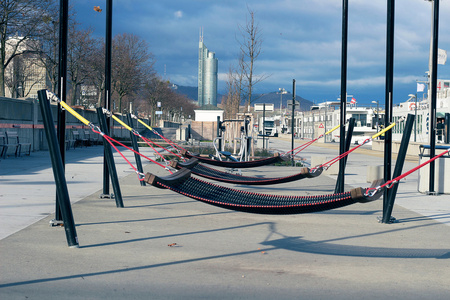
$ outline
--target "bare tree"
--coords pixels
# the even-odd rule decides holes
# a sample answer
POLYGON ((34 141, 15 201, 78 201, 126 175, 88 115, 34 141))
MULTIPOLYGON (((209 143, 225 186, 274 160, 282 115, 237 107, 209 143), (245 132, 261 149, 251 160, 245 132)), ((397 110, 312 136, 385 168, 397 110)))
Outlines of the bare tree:
POLYGON ((41 32, 41 26, 46 15, 45 13, 54 0, 0 0, 0 96, 5 96, 5 70, 15 57, 19 56, 25 53, 23 45, 29 40, 40 36, 41 32))
MULTIPOLYGON (((72 26, 69 33, 68 60, 67 65, 68 79, 71 88, 70 93, 70 104, 73 105, 77 104, 77 98, 80 101, 80 85, 87 84, 90 76, 91 64, 92 64, 95 45, 93 41, 91 30, 77 30, 76 26, 72 26)), ((79 105, 84 103, 78 103, 79 105)))
POLYGON ((117 92, 118 102, 119 102, 118 111, 122 113, 122 101, 123 97, 137 92, 142 87, 143 79, 144 77, 153 72, 153 67, 154 63, 152 54, 147 51, 148 47, 145 41, 135 35, 124 33, 115 37, 113 41, 112 66, 112 83, 114 91, 117 92))
POLYGON ((239 61, 239 67, 242 71, 246 80, 246 88, 245 95, 247 99, 245 111, 247 112, 252 102, 252 94, 254 86, 268 77, 267 75, 255 76, 255 63, 261 52, 262 42, 261 31, 255 21, 255 12, 248 7, 249 18, 244 26, 238 25, 242 40, 239 42, 241 55, 239 61))

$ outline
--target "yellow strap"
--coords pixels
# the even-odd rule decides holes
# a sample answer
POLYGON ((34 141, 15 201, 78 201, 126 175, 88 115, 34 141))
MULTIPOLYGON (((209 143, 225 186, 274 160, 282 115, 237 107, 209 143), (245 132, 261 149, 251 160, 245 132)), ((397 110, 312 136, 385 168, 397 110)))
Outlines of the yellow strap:
POLYGON ((374 139, 379 136, 385 133, 385 132, 389 130, 397 124, 394 121, 393 123, 381 131, 376 134, 372 136, 372 139, 374 139))
POLYGON ((117 117, 113 114, 111 115, 113 119, 119 123, 124 127, 130 131, 133 131, 133 129, 117 117))
POLYGON ((325 133, 325 135, 327 135, 335 130, 341 126, 339 125, 336 126, 330 130, 325 133))
POLYGON ((83 123, 88 126, 89 126, 91 122, 86 119, 79 114, 74 110, 67 104, 63 101, 60 101, 60 105, 66 109, 69 112, 83 123))
POLYGON ((153 130, 153 128, 148 125, 141 120, 139 119, 137 119, 139 123, 141 123, 142 124, 150 130, 153 130))

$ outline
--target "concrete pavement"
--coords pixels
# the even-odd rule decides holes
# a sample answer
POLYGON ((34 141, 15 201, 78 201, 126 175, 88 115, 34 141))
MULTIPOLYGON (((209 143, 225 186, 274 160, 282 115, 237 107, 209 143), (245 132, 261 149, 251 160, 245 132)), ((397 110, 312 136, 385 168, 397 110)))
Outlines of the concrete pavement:
MULTIPOLYGON (((81 248, 68 249, 63 228, 48 227, 48 223, 53 217, 55 189, 47 153, 33 153, 31 157, 4 160, 0 162, 1 227, 4 237, 0 242, 0 299, 228 299, 373 299, 383 297, 402 299, 447 299, 450 292, 450 225, 449 195, 427 196, 417 193, 417 179, 409 176, 400 186, 393 214, 400 222, 393 224, 379 224, 376 217, 381 215, 382 201, 376 201, 313 214, 278 216, 249 214, 231 211, 207 205, 171 192, 148 186, 141 188, 131 168, 116 158, 125 208, 116 208, 114 200, 98 198, 101 192, 101 147, 90 147, 68 152, 66 172, 77 231, 81 248), (22 227, 3 231, 5 224, 17 222, 22 227)), ((256 187, 235 187, 261 192, 305 195, 329 193, 334 189, 335 177, 322 175, 317 178, 279 185, 256 187)), ((382 164, 382 158, 374 154, 370 155, 361 150, 348 158, 346 189, 356 186, 369 186, 365 179, 367 165, 382 164)), ((296 172, 297 168, 268 166, 244 171, 244 175, 275 177, 296 172)), ((301 154, 307 159, 314 155, 334 156, 335 150, 331 147, 311 146, 301 154)), ((289 149, 289 142, 271 139, 271 147, 283 150, 289 149)), ((164 170, 148 163, 145 170, 164 175, 164 170)), ((408 170, 418 163, 406 162, 404 170, 408 170)))

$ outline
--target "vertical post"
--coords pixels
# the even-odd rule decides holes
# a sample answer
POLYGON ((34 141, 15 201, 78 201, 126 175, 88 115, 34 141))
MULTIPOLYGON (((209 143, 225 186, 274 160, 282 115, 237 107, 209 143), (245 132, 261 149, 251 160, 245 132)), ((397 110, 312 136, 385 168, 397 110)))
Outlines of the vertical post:
MULTIPOLYGON (((395 0, 387 0, 387 30, 386 53, 386 79, 385 102, 385 117, 384 126, 387 127, 392 123, 393 119, 392 115, 393 105, 393 82, 394 60, 394 35, 395 13, 395 0)), ((390 130, 385 133, 384 162, 384 177, 385 183, 391 179, 392 149, 392 130, 390 130)), ((383 199, 383 215, 387 208, 387 203, 391 190, 389 189, 385 189, 383 199)))
POLYGON ((444 137, 445 137, 444 141, 447 145, 448 144, 450 143, 450 113, 446 113, 445 115, 444 130, 444 137))
MULTIPOLYGON (((105 102, 104 107, 109 111, 111 111, 111 70, 112 48, 112 0, 106 0, 106 24, 105 47, 105 102)), ((107 160, 106 146, 105 148, 103 164, 103 197, 109 195, 109 172, 107 160)), ((110 118, 107 116, 105 125, 109 133, 110 123, 110 118)))
MULTIPOLYGON (((355 124, 355 118, 350 118, 347 133, 347 135, 345 139, 345 152, 349 151, 351 143, 352 136, 355 124)), ((341 187, 341 180, 345 179, 345 169, 348 156, 344 156, 340 161, 342 161, 343 167, 343 171, 344 173, 342 174, 339 173, 338 176, 335 189, 335 193, 342 193, 344 188, 345 187, 341 187)), ((341 171, 342 170, 338 171, 341 172, 341 171)))
POLYGON ((265 102, 263 105, 263 110, 262 127, 262 132, 263 142, 262 140, 263 144, 263 151, 265 148, 265 102))
POLYGON ((218 147, 219 151, 220 151, 224 150, 222 148, 222 141, 221 136, 222 138, 221 129, 221 125, 220 116, 217 116, 217 131, 218 143, 218 147))
MULTIPOLYGON (((393 178, 395 178, 401 175, 409 143, 412 129, 415 118, 413 115, 409 114, 408 115, 406 123, 404 130, 400 147, 398 154, 394 171, 393 178)), ((391 217, 397 191, 398 187, 398 182, 391 188, 391 192, 387 201, 387 208, 383 212, 382 223, 391 223, 391 217)))
MULTIPOLYGON (((292 112, 291 131, 291 135, 292 133, 291 140, 291 152, 294 148, 294 132, 295 126, 294 128, 294 123, 295 117, 294 119, 294 114, 296 103, 295 104, 296 92, 296 81, 297 80, 293 79, 293 93, 292 108, 292 112)), ((291 155, 292 166, 294 166, 294 155, 291 155)))
MULTIPOLYGON (((69 10, 68 0, 60 0, 60 5, 59 18, 60 22, 59 27, 59 54, 58 61, 59 59, 58 68, 58 88, 57 95, 62 101, 66 101, 66 95, 67 57, 68 31, 68 8, 69 10)), ((59 146, 63 167, 64 169, 65 161, 65 141, 66 119, 66 113, 58 102, 57 133, 59 141, 59 146)), ((54 223, 56 224, 61 223, 57 221, 62 221, 62 215, 58 199, 56 199, 55 206, 55 218, 54 223)), ((58 192, 55 197, 58 198, 58 192)))
MULTIPOLYGON (((115 165, 112 151, 111 146, 107 140, 103 137, 104 150, 106 162, 108 167, 111 180, 113 186, 115 202, 116 202, 116 207, 124 207, 122 199, 122 196, 118 179, 115 165)), ((109 129, 107 126, 107 122, 105 116, 101 107, 97 108, 97 113, 100 127, 103 133, 109 136, 109 129)))
POLYGON ((39 102, 43 119, 44 127, 48 143, 54 177, 56 186, 57 196, 64 226, 68 246, 72 248, 78 248, 78 241, 70 200, 65 177, 63 164, 61 154, 59 151, 58 143, 49 101, 48 101, 46 94, 46 90, 40 90, 38 93, 39 102))
MULTIPOLYGON (((433 38, 432 47, 432 58, 431 81, 431 96, 429 121, 430 135, 430 159, 435 158, 436 136, 436 113, 437 91, 437 75, 438 43, 439 15, 439 0, 433 0, 433 29, 432 40, 433 38)), ((429 189, 428 194, 432 195, 436 194, 435 189, 435 162, 434 160, 430 162, 429 173, 429 189)))
POLYGON ((415 109, 414 126, 414 142, 416 142, 417 130, 417 92, 415 95, 415 109))
MULTIPOLYGON (((347 65, 348 31, 348 0, 343 0, 342 11, 342 30, 341 71, 341 86, 340 121, 340 154, 344 154, 345 144, 345 125, 346 112, 347 90, 347 65)), ((340 159, 339 164, 339 171, 340 177, 338 181, 340 186, 336 190, 337 193, 342 193, 344 190, 344 176, 345 168, 344 161, 340 159)))
MULTIPOLYGON (((134 153, 137 169, 140 173, 143 173, 143 168, 140 155, 136 153, 134 153)), ((139 153, 139 149, 136 136, 133 132, 130 132, 130 136, 132 143, 133 150, 134 150, 139 153)), ((128 125, 132 128, 134 128, 133 123, 132 116, 131 118, 131 113, 128 113, 127 116, 128 125)), ((145 181, 141 180, 140 183, 141 186, 146 186, 145 181)))

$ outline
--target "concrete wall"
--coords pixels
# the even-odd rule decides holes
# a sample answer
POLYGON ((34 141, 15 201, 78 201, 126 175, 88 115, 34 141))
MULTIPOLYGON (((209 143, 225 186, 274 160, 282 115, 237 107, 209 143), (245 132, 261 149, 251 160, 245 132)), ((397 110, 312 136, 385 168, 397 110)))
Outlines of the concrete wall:
MULTIPOLYGON (((40 108, 38 101, 34 99, 28 99, 24 100, 0 97, 0 131, 4 132, 9 131, 17 131, 21 142, 32 143, 32 151, 44 150, 48 149, 47 141, 45 135, 40 108)), ((85 130, 91 130, 85 125, 69 113, 66 113, 66 139, 72 139, 72 132, 76 130, 80 133, 80 138, 83 138, 85 130)), ((117 138, 130 138, 130 132, 119 124, 112 121, 112 126, 110 132, 111 136, 117 138)), ((74 109, 82 116, 94 124, 98 126, 98 117, 95 110, 86 110, 79 107, 74 109)), ((55 125, 57 124, 57 105, 51 105, 52 114, 55 125)), ((144 126, 136 122, 133 124, 138 131, 144 129, 144 126)), ((116 115, 123 121, 127 124, 126 116, 116 115)))
POLYGON ((216 137, 217 131, 217 122, 206 122, 192 121, 191 126, 191 137, 196 140, 212 140, 216 137))

